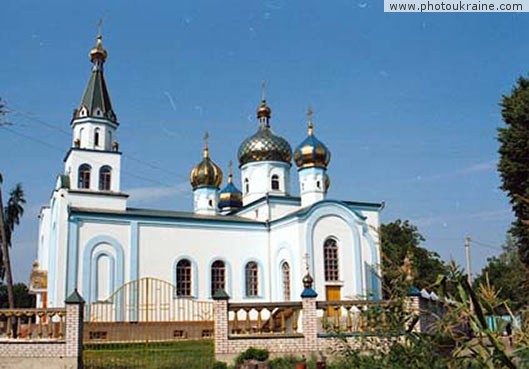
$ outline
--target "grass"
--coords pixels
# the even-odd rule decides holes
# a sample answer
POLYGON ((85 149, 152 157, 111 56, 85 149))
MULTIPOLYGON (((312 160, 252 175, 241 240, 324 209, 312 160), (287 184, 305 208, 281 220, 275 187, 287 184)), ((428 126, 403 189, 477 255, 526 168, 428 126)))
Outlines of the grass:
POLYGON ((195 341, 154 342, 120 343, 86 344, 84 347, 83 357, 85 369, 207 369, 212 367, 214 362, 213 340, 197 340, 195 341))

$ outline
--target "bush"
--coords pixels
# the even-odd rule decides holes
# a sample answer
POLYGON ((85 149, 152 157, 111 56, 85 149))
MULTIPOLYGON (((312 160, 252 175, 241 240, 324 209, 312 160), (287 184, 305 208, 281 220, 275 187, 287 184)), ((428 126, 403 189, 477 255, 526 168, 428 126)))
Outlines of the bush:
POLYGON ((272 369, 290 369, 294 368, 296 364, 302 361, 302 359, 298 357, 294 356, 287 356, 285 357, 280 357, 272 359, 269 361, 270 367, 272 369))
POLYGON ((250 360, 265 361, 268 359, 269 355, 269 351, 266 349, 260 349, 252 347, 250 347, 250 348, 243 352, 236 358, 235 362, 237 365, 242 363, 246 360, 250 360))
POLYGON ((213 365, 212 369, 227 369, 228 367, 226 363, 221 361, 216 361, 213 365))

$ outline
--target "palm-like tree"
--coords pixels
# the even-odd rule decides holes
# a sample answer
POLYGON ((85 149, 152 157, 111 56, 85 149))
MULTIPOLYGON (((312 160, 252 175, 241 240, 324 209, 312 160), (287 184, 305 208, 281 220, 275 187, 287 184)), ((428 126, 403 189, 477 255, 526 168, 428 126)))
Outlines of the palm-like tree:
MULTIPOLYGON (((24 211, 23 204, 27 203, 24 197, 24 192, 20 183, 19 182, 11 192, 6 207, 3 209, 2 197, 2 193, 0 188, 0 208, 2 211, 0 215, 0 254, 2 262, 0 266, 0 278, 5 276, 7 287, 9 308, 14 309, 14 304, 13 283, 11 267, 11 261, 9 255, 9 248, 12 244, 12 236, 15 226, 19 224, 24 211)), ((2 177, 0 173, 0 186, 2 183, 2 177)))

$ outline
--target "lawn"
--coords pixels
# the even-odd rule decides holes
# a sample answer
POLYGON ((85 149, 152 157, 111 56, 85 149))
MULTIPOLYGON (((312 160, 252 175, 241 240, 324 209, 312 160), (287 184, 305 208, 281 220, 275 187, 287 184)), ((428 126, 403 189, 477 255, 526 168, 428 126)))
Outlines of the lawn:
POLYGON ((83 357, 85 369, 204 369, 211 368, 214 362, 213 340, 197 340, 195 341, 155 342, 121 343, 85 344, 84 349, 83 357))

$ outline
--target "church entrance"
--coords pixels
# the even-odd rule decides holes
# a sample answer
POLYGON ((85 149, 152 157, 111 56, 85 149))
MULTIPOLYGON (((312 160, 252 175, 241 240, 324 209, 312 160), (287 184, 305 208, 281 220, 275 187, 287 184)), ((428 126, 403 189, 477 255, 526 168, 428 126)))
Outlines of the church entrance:
MULTIPOLYGON (((329 301, 337 301, 341 300, 341 286, 333 285, 327 285, 326 288, 326 300, 329 301)), ((336 315, 340 316, 340 311, 335 309, 331 306, 327 308, 327 313, 329 317, 334 317, 336 313, 336 315)))

